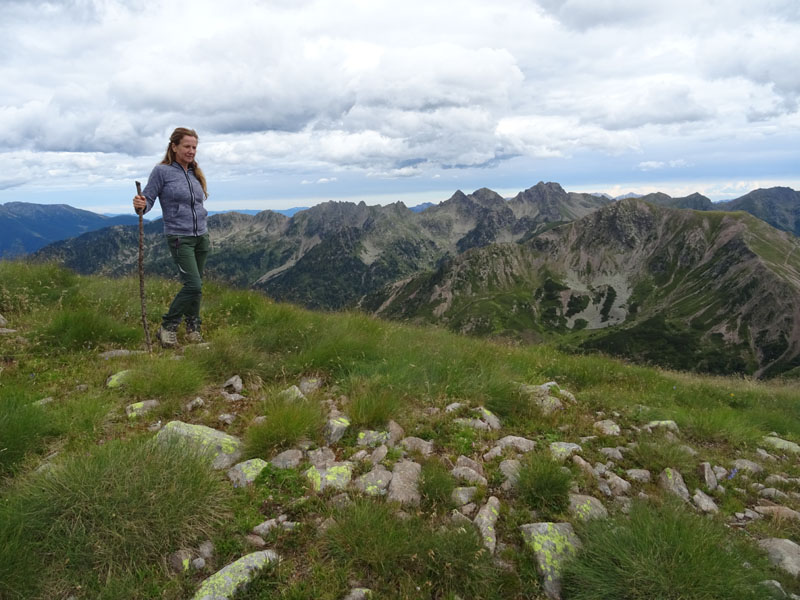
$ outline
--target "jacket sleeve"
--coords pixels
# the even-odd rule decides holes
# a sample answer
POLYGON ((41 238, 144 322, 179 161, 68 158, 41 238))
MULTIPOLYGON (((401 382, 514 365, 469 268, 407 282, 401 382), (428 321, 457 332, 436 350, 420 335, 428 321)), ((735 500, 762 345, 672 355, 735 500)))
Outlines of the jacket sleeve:
POLYGON ((160 195, 163 188, 163 177, 160 169, 156 166, 152 170, 142 194, 146 199, 147 205, 144 212, 146 213, 150 211, 155 203, 156 198, 160 195))

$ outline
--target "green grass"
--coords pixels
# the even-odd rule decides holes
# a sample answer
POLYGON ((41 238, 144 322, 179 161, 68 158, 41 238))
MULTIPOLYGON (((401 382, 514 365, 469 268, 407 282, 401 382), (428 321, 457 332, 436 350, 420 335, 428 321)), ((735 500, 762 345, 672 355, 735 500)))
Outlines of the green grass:
POLYGON ((724 526, 717 522, 694 514, 675 502, 660 506, 635 502, 628 516, 621 516, 602 521, 597 520, 586 523, 580 530, 583 547, 575 558, 565 565, 563 589, 564 597, 573 600, 705 600, 720 598, 735 598, 743 600, 763 597, 763 592, 757 593, 757 582, 768 578, 764 568, 764 557, 738 540, 732 540, 724 526), (743 568, 745 561, 751 564, 750 568, 743 568))
POLYGON ((516 489, 518 496, 529 507, 534 510, 541 511, 548 515, 556 515, 564 511, 569 506, 569 492, 571 481, 571 475, 562 469, 563 464, 542 453, 528 453, 521 461, 516 489))
POLYGON ((286 400, 278 398, 274 398, 264 402, 262 414, 265 418, 264 422, 250 426, 245 432, 245 454, 250 457, 270 458, 277 450, 286 449, 302 439, 315 440, 320 438, 325 422, 325 416, 319 401, 312 399, 286 400))
POLYGON ((656 435, 654 440, 640 441, 627 455, 626 460, 636 468, 646 468, 658 474, 666 468, 676 469, 685 475, 693 472, 699 461, 686 450, 683 443, 668 440, 656 435))
POLYGON ((17 387, 4 386, 0 389, 2 396, 0 403, 0 477, 12 474, 28 453, 38 453, 46 448, 47 441, 62 433, 63 429, 48 416, 44 407, 34 405, 31 393, 17 387))
POLYGON ((130 376, 125 381, 125 391, 136 399, 173 399, 184 398, 195 394, 203 387, 207 374, 201 366, 190 360, 176 360, 168 354, 158 356, 148 357, 138 362, 130 376))
POLYGON ((437 459, 426 460, 422 465, 419 487, 423 502, 426 507, 433 510, 442 509, 446 509, 452 504, 451 495, 456 486, 456 482, 449 469, 437 459))
POLYGON ((119 322, 113 318, 90 309, 83 308, 71 310, 64 310, 56 314, 51 323, 41 331, 42 341, 50 347, 65 350, 91 349, 111 345, 122 345, 135 343, 141 336, 141 328, 136 328, 119 322))
MULTIPOLYGON (((113 441, 89 451, 88 455, 75 455, 56 463, 46 472, 30 477, 11 493, 0 508, 3 538, 9 542, 0 546, 0 591, 10 597, 29 597, 41 593, 57 595, 66 580, 96 593, 110 583, 133 579, 144 564, 157 565, 165 555, 186 545, 203 541, 227 515, 231 487, 209 469, 206 459, 176 445, 157 445, 140 439, 127 442, 113 441)), ((140 592, 128 589, 129 597, 136 597, 140 592)))

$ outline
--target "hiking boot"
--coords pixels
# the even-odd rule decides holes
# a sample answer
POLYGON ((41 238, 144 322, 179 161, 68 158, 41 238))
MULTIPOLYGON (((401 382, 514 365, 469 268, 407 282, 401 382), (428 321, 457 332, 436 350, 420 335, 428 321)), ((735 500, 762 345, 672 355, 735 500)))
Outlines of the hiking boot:
POLYGON ((162 325, 159 329, 156 336, 159 342, 163 348, 174 348, 178 346, 177 335, 176 330, 168 328, 166 328, 162 325))
POLYGON ((204 341, 201 333, 199 321, 194 319, 188 319, 187 317, 186 324, 187 329, 186 340, 187 342, 196 344, 201 343, 204 341))

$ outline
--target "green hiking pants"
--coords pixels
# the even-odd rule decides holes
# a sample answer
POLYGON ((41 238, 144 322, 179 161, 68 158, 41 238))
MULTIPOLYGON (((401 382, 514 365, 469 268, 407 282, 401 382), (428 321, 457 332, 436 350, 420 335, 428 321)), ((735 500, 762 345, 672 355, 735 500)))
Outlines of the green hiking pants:
POLYGON ((189 325, 199 326, 200 322, 199 314, 202 295, 202 273, 210 248, 210 237, 206 234, 201 236, 184 236, 168 235, 167 240, 171 254, 178 268, 181 281, 183 285, 173 300, 167 313, 162 316, 162 324, 166 329, 176 330, 184 317, 189 325))

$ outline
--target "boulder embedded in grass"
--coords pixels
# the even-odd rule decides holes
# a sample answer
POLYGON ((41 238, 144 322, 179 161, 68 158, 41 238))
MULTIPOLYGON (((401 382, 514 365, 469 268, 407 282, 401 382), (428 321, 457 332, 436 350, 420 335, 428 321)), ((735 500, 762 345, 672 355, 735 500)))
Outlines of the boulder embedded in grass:
POLYGON ((800 576, 800 545, 788 539, 776 538, 769 538, 758 541, 759 546, 767 552, 770 562, 785 572, 794 577, 800 576))
POLYGON ((241 590, 245 588, 267 566, 280 560, 278 555, 271 550, 257 552, 247 555, 228 565, 204 581, 194 596, 192 600, 224 600, 231 599, 241 590))
POLYGON ((523 525, 520 527, 525 543, 533 550, 538 572, 543 580, 543 588, 548 598, 555 600, 561 598, 561 566, 565 560, 576 554, 581 544, 571 525, 567 523, 542 522, 523 525))
POLYGON ((800 445, 780 438, 775 436, 766 436, 763 440, 764 444, 768 445, 775 449, 794 454, 800 453, 800 445))
POLYGON ((126 413, 129 419, 135 419, 157 408, 160 404, 158 400, 147 400, 128 405, 126 408, 126 413))
POLYGON ((224 433, 206 426, 190 424, 179 421, 171 421, 153 438, 159 442, 179 440, 193 448, 207 455, 212 461, 212 468, 218 470, 227 469, 233 466, 240 459, 242 442, 239 438, 224 433))
POLYGON ((123 386, 127 381, 133 371, 131 370, 124 370, 110 376, 106 381, 106 387, 113 389, 119 388, 123 386))
POLYGON ((261 458, 257 458, 239 463, 230 469, 227 473, 228 478, 232 481, 235 487, 245 487, 252 484, 268 463, 261 458))

